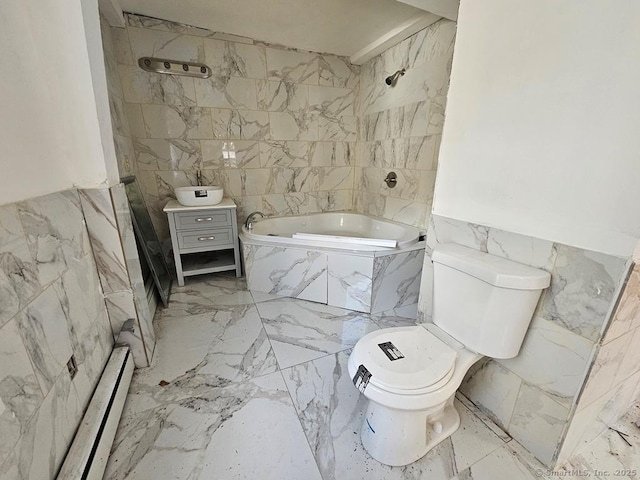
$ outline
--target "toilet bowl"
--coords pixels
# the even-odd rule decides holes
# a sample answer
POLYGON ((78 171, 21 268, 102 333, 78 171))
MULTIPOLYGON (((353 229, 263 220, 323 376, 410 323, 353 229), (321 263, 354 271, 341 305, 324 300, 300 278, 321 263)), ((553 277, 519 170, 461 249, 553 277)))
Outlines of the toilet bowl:
POLYGON ((369 400, 361 432, 362 444, 372 457, 382 463, 393 466, 407 465, 417 460, 456 431, 460 423, 460 417, 453 404, 456 392, 469 368, 482 357, 511 358, 517 355, 542 289, 549 285, 550 275, 546 272, 456 245, 446 244, 435 248, 432 257, 434 264, 434 285, 433 324, 382 329, 365 335, 355 345, 348 362, 348 370, 355 387, 369 400))
POLYGON ((466 350, 463 345, 431 323, 417 326, 390 328, 369 333, 358 342, 349 358, 348 369, 352 380, 356 375, 360 365, 365 365, 371 376, 366 386, 359 389, 369 400, 361 435, 363 445, 373 458, 384 464, 396 466, 409 464, 424 456, 429 450, 452 434, 459 427, 460 419, 453 405, 455 393, 467 371, 482 355, 466 350), (393 361, 393 370, 387 369, 388 357, 378 346, 381 340, 392 343, 404 356, 403 361, 393 361))

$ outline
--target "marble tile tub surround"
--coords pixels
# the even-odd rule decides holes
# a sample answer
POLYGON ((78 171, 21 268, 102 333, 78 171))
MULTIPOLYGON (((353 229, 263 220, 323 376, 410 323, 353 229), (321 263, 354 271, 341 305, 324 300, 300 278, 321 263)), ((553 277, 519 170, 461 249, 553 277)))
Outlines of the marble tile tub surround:
POLYGON ((0 207, 0 478, 53 478, 61 463, 112 348, 113 339, 102 295, 101 285, 85 225, 78 191, 68 190, 0 207), (72 381, 66 365, 72 354, 76 357, 78 372, 72 381))
MULTIPOLYGON (((359 337, 376 328, 414 324, 416 314, 402 309, 378 315, 359 314, 306 301, 247 292, 244 280, 220 274, 195 279, 184 287, 174 287, 170 308, 158 312, 158 345, 151 369, 136 370, 105 476, 109 480, 129 478, 170 478, 185 479, 234 478, 354 480, 374 478, 395 479, 476 479, 525 480, 557 478, 462 395, 455 404, 461 415, 461 427, 457 432, 421 460, 406 467, 387 467, 371 459, 361 446, 359 432, 367 403, 350 382, 346 363, 351 347, 359 337)), ((602 447, 583 457, 582 462, 598 469, 595 461, 617 461, 621 468, 630 468, 635 457, 621 444, 616 446, 617 460, 602 447)))
POLYGON ((266 245, 259 242, 254 243, 244 240, 242 244, 243 261, 249 289, 253 292, 260 292, 312 301, 366 313, 378 313, 417 304, 420 287, 421 271, 424 253, 424 241, 399 251, 379 252, 343 253, 334 249, 293 248, 287 245, 266 245))
POLYGON ((546 270, 552 274, 552 285, 543 293, 519 355, 509 360, 484 360, 469 371, 460 390, 473 401, 487 411, 498 424, 548 466, 554 463, 576 406, 577 401, 621 285, 626 275, 628 264, 624 259, 456 220, 434 215, 429 224, 418 315, 424 321, 430 321, 430 312, 433 272, 430 256, 433 247, 440 243, 452 242, 546 270))
POLYGON ((456 23, 443 19, 417 33, 364 64, 361 69, 358 114, 360 124, 359 139, 356 150, 355 210, 426 228, 433 197, 438 155, 456 30, 456 23), (406 68, 406 74, 399 78, 395 87, 386 86, 384 78, 402 68, 406 68), (398 182, 395 188, 388 188, 382 181, 390 170, 398 174, 398 182))
POLYGON ((237 41, 219 40, 216 33, 127 14, 127 29, 111 29, 113 52, 121 82, 123 105, 115 91, 113 103, 118 117, 123 110, 127 115, 119 122, 130 127, 135 158, 134 167, 161 238, 168 238, 167 221, 161 210, 176 186, 195 184, 195 171, 202 168, 206 182, 221 184, 238 205, 240 218, 257 209, 269 215, 298 214, 325 211, 351 210, 352 206, 353 170, 357 132, 356 104, 360 69, 350 64, 346 58, 273 46, 247 39, 237 41), (148 73, 137 67, 137 58, 147 56, 203 62, 211 67, 214 76, 206 80, 148 73))

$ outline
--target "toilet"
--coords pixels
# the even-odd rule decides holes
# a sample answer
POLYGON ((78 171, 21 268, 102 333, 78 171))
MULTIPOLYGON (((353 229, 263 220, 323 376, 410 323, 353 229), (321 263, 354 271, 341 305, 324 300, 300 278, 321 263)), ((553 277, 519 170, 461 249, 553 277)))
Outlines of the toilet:
POLYGON ((371 456, 381 463, 392 466, 407 465, 421 458, 432 448, 456 431, 460 423, 460 417, 454 406, 454 396, 469 368, 484 356, 505 359, 517 356, 542 290, 550 285, 550 274, 544 271, 454 244, 441 244, 434 249, 432 255, 434 274, 432 323, 415 326, 380 329, 366 335, 357 342, 349 358, 348 369, 355 386, 369 401, 361 432, 362 444, 371 456))

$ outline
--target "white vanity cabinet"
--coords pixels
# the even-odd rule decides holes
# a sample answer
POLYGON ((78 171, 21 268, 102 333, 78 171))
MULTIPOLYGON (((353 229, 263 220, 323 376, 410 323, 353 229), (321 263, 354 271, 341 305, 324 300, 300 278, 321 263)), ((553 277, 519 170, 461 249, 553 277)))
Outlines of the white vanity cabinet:
POLYGON ((232 199, 225 198, 219 204, 211 206, 183 206, 175 200, 170 200, 163 210, 167 213, 170 230, 177 277, 179 286, 184 286, 184 277, 188 276, 232 270, 236 270, 236 276, 241 277, 241 265, 238 238, 236 206, 232 199))

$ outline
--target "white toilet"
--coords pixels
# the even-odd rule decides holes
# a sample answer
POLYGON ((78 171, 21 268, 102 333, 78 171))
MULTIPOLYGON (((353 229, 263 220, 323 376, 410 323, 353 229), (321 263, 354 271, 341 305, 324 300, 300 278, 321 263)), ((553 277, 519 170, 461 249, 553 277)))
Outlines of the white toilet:
POLYGON ((354 384, 369 400, 366 416, 361 431, 362 444, 372 457, 382 463, 393 466, 407 465, 421 458, 432 448, 456 431, 460 423, 460 417, 453 405, 455 393, 470 367, 484 356, 496 358, 512 358, 518 354, 542 290, 550 285, 550 276, 547 272, 454 244, 442 244, 433 250, 434 278, 432 324, 382 329, 368 334, 357 342, 349 359, 348 368, 354 384))

